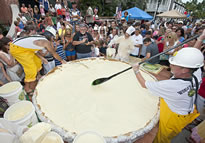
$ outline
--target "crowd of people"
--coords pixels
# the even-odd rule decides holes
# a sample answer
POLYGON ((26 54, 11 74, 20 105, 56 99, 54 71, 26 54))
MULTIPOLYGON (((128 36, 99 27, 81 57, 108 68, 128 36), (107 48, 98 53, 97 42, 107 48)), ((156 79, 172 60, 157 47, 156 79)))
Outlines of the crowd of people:
MULTIPOLYGON (((45 0, 41 2, 33 7, 22 4, 19 15, 14 22, 15 26, 15 33, 14 37, 5 37, 0 33, 0 86, 12 81, 20 81, 24 86, 25 91, 30 95, 32 95, 38 80, 41 76, 46 74, 55 67, 70 61, 83 58, 96 57, 104 56, 106 58, 112 58, 123 61, 129 62, 129 56, 139 58, 143 61, 148 59, 153 56, 181 43, 197 34, 202 34, 198 39, 194 39, 183 45, 166 53, 154 58, 147 63, 152 64, 158 64, 170 67, 171 62, 171 71, 173 72, 173 63, 168 60, 175 57, 176 53, 189 47, 199 48, 205 57, 205 21, 201 20, 195 21, 185 20, 187 21, 176 20, 178 21, 171 20, 168 22, 161 20, 155 23, 148 21, 134 21, 128 18, 128 11, 121 19, 105 20, 100 20, 98 16, 98 8, 92 8, 88 3, 87 9, 85 14, 82 14, 78 8, 75 2, 68 4, 66 0, 62 2, 57 0, 55 5, 49 4, 49 1, 45 0)), ((145 83, 144 79, 137 74, 139 71, 139 67, 135 66, 137 77, 143 87, 147 88, 155 93, 160 94, 156 90, 159 85, 152 86, 151 83, 145 83)), ((200 102, 205 102, 205 81, 203 77, 199 94, 201 99, 200 102)), ((204 107, 199 110, 203 111, 204 116, 204 107)), ((201 103, 203 107, 205 103, 201 103)), ((158 140, 160 138, 158 134, 158 140)), ((177 73, 172 73, 176 75, 177 73)))

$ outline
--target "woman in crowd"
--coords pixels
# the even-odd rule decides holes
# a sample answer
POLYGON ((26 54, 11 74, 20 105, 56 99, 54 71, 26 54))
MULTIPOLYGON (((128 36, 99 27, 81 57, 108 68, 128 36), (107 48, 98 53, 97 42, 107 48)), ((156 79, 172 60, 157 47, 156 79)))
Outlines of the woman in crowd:
POLYGON ((4 65, 6 69, 6 71, 12 82, 13 81, 22 81, 22 80, 24 77, 23 69, 22 68, 16 61, 9 53, 9 47, 10 39, 6 37, 3 37, 0 41, 0 60, 4 65))
POLYGON ((71 61, 76 59, 76 55, 75 46, 72 45, 73 40, 72 37, 72 33, 71 35, 72 31, 73 30, 66 30, 65 37, 65 44, 63 49, 65 50, 65 54, 66 54, 67 61, 71 61))
POLYGON ((34 14, 33 7, 32 9, 31 4, 29 4, 28 7, 28 13, 29 13, 32 18, 34 14))
POLYGON ((178 28, 176 31, 177 37, 179 42, 181 43, 185 40, 184 35, 184 29, 182 28, 178 28))
POLYGON ((99 40, 98 27, 94 27, 92 34, 94 41, 98 41, 99 40))
POLYGON ((104 28, 102 27, 100 27, 99 34, 99 40, 106 40, 106 32, 104 28))
MULTIPOLYGON (((164 43, 164 47, 163 51, 164 51, 171 48, 176 45, 177 45, 178 42, 176 33, 175 32, 171 32, 169 33, 168 33, 165 39, 164 43)), ((164 65, 169 66, 169 62, 168 61, 169 57, 173 56, 173 55, 177 49, 174 49, 172 50, 167 53, 160 56, 160 64, 164 65)))
POLYGON ((112 33, 108 36, 112 39, 111 40, 118 37, 118 29, 116 28, 115 27, 112 31, 112 33))

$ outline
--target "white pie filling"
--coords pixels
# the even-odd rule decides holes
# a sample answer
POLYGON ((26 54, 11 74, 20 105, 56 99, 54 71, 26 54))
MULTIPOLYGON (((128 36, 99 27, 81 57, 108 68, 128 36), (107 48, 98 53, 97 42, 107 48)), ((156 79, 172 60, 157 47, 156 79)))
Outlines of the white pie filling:
MULTIPOLYGON (((145 127, 154 117, 158 111, 159 98, 152 95, 147 90, 142 88, 138 82, 132 69, 102 84, 95 86, 90 85, 95 79, 109 76, 127 68, 131 65, 116 61, 110 61, 102 59, 97 59, 95 60, 82 60, 79 62, 70 62, 54 72, 48 75, 38 83, 36 90, 37 95, 36 100, 38 105, 40 105, 41 110, 45 115, 48 118, 54 123, 70 132, 79 133, 88 130, 99 132, 104 136, 116 136, 132 132, 145 127)), ((146 80, 152 81, 155 79, 145 72, 141 72, 143 76, 146 80)))

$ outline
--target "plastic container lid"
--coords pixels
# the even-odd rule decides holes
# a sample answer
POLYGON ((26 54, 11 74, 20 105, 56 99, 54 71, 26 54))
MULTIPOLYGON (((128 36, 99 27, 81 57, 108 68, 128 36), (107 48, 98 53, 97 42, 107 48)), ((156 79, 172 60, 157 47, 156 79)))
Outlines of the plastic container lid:
POLYGON ((23 86, 19 83, 21 82, 15 81, 14 82, 10 82, 0 87, 0 95, 9 94, 16 91, 17 90, 23 86))
POLYGON ((86 131, 84 132, 83 132, 76 136, 73 142, 74 143, 106 143, 105 139, 98 133, 93 131, 86 131))

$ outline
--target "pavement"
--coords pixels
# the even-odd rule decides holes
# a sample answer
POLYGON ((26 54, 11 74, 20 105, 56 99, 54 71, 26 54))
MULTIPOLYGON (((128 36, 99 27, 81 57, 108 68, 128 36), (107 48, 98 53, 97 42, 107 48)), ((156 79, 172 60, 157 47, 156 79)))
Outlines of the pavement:
POLYGON ((188 138, 189 138, 191 134, 191 132, 187 131, 189 130, 183 129, 181 133, 174 138, 172 139, 171 143, 190 143, 185 139, 188 138))

